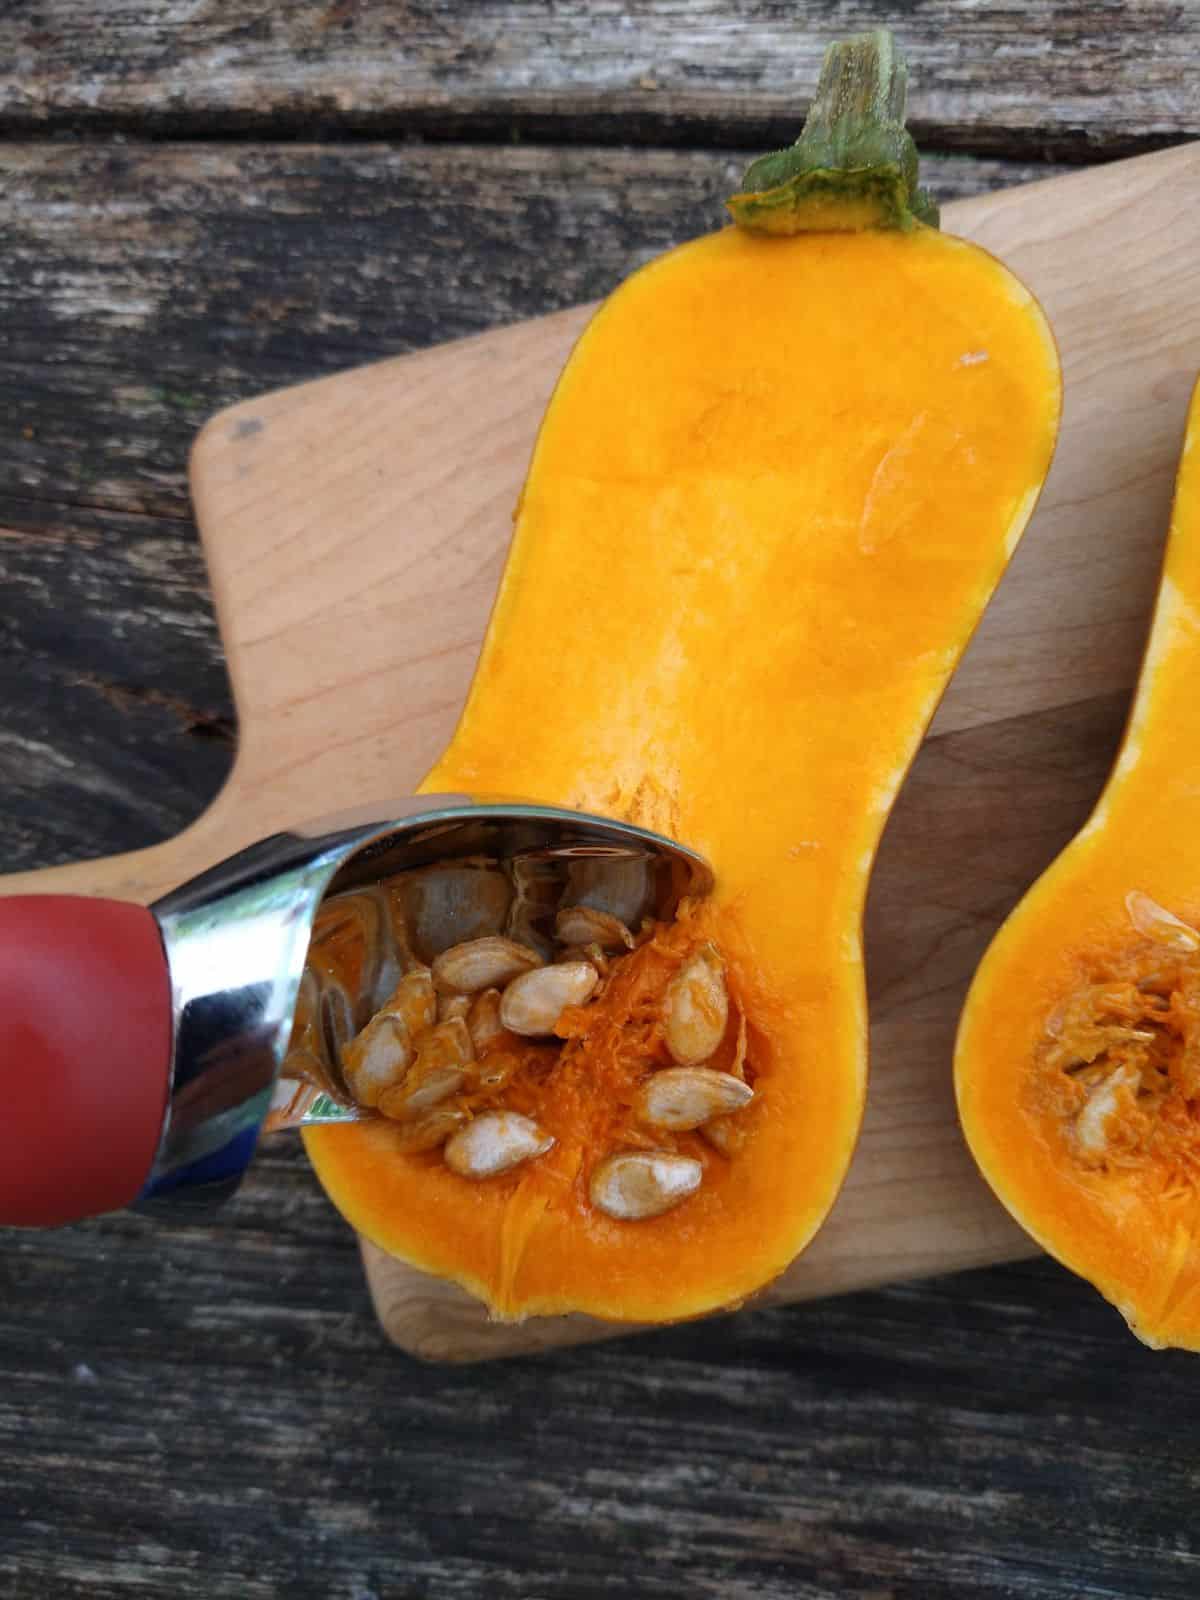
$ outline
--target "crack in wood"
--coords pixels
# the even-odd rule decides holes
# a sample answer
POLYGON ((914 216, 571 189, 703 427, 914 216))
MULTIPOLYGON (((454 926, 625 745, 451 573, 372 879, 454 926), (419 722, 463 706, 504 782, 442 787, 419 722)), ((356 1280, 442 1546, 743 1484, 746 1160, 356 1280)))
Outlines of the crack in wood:
MULTIPOLYGON (((537 146, 547 149, 589 147, 612 149, 707 150, 748 160, 794 141, 803 113, 731 119, 714 110, 707 114, 679 110, 660 115, 641 107, 601 106, 563 114, 505 107, 450 111, 440 105, 374 112, 324 108, 316 120, 306 109, 293 114, 244 108, 233 111, 64 111, 32 119, 0 112, 0 141, 52 140, 123 143, 127 139, 156 143, 327 143, 338 146, 398 142, 414 145, 537 146)), ((1184 130, 1096 130, 1047 122, 1015 127, 962 125, 912 118, 909 126, 922 152, 1043 164, 1085 165, 1158 151, 1200 135, 1200 121, 1184 130)))
POLYGON ((150 686, 116 682, 92 673, 76 673, 68 680, 73 684, 95 691, 117 710, 124 711, 143 706, 159 708, 167 711, 178 720, 184 733, 190 736, 226 745, 232 749, 236 744, 236 722, 232 716, 206 711, 181 696, 150 686))

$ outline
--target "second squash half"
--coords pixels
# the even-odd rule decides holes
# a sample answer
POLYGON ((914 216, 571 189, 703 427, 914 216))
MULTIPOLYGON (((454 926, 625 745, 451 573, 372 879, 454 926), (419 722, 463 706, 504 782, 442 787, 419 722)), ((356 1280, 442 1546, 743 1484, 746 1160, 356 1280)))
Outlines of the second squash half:
POLYGON ((955 1071, 960 1117, 975 1159, 1000 1199, 1037 1241, 1112 1300, 1144 1343, 1200 1350, 1200 1252, 1197 1223, 1200 1098, 1200 387, 1192 395, 1160 591, 1145 661, 1121 751, 1090 820, 1014 909, 993 941, 973 981, 959 1028, 955 1071))
POLYGON ((704 1186, 670 1213, 634 1224, 599 1215, 586 1201, 595 1121, 580 1104, 548 1101, 540 1113, 558 1142, 540 1161, 474 1186, 431 1154, 402 1155, 388 1122, 309 1131, 307 1145, 329 1194, 359 1231, 399 1257, 466 1285, 502 1317, 579 1310, 614 1319, 668 1320, 741 1300, 788 1266, 825 1218, 849 1165, 864 1105, 867 1025, 860 932, 867 880, 884 822, 936 704, 1030 515, 1051 459, 1060 409, 1060 371, 1050 330, 1029 292, 986 252, 929 226, 902 120, 903 72, 877 37, 834 48, 801 144, 755 169, 732 207, 740 223, 672 251, 635 273, 596 313, 562 374, 536 442, 511 552, 464 714, 424 788, 536 799, 634 821, 693 845, 713 862, 718 888, 701 913, 748 1019, 755 1097, 735 1159, 695 1140, 704 1186))

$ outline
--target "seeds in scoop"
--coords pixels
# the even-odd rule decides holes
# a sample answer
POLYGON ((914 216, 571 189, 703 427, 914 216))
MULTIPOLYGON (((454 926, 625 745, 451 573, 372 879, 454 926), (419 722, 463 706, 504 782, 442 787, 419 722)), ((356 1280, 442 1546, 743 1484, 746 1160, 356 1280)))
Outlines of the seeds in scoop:
POLYGON ((688 1131, 699 1127, 715 1117, 727 1114, 748 1104, 754 1092, 749 1086, 729 1074, 699 1067, 680 1067, 656 1072, 640 1089, 636 1103, 637 1114, 646 1124, 675 1131, 688 1131))
POLYGON ((433 981, 438 989, 467 994, 494 987, 502 988, 520 975, 541 966, 541 958, 533 949, 502 936, 492 935, 453 946, 437 957, 433 964, 433 981))
POLYGON ((634 936, 628 927, 616 917, 604 911, 585 906, 572 906, 560 910, 556 916, 555 931, 558 941, 568 945, 581 945, 596 944, 603 949, 634 948, 634 936))
POLYGON ((515 1112, 497 1111, 482 1114, 450 1139, 445 1148, 444 1159, 451 1169, 464 1177, 481 1179, 507 1172, 524 1161, 547 1152, 556 1141, 529 1118, 515 1112))
POLYGON ((587 962, 569 962, 540 968, 515 978, 503 992, 500 1008, 500 1020, 505 1028, 523 1036, 535 1037, 552 1034, 562 1011, 568 1006, 582 1004, 592 993, 598 981, 596 969, 587 962))
POLYGON ((665 1005, 664 1030, 667 1048, 679 1066, 697 1066, 712 1055, 721 1041, 728 1020, 728 999, 722 963, 715 947, 711 943, 705 945, 682 966, 667 988, 665 1005))
POLYGON ((500 1019, 501 994, 497 988, 488 988, 478 993, 471 999, 467 1019, 467 1024, 476 1056, 480 1056, 505 1031, 500 1019))
MULTIPOLYGON (((560 868, 535 853, 498 867, 484 859, 447 863, 332 901, 321 911, 320 962, 305 973, 289 1050, 294 1074, 346 1098, 347 1079, 358 1102, 393 1119, 398 1150, 430 1150, 463 1136, 460 1169, 478 1177, 505 1170, 554 1142, 535 1122, 503 1107, 506 1089, 532 1059, 515 1034, 537 1041, 552 1037, 565 1009, 589 1001, 639 942, 636 934, 653 878, 646 861, 573 861, 564 888, 560 868), (355 1038, 363 1007, 377 1008, 355 1038), (490 1108, 470 1119, 482 1099, 490 1108)), ((710 1063, 729 1026, 729 999, 721 954, 711 943, 695 952, 676 973, 662 1004, 662 1035, 676 1065, 651 1074, 632 1108, 646 1126, 669 1131, 699 1129, 713 1147, 728 1155, 743 1146, 747 1130, 736 1112, 755 1098, 745 1079, 747 1028, 741 1016, 732 1062, 710 1063)), ((602 1162, 593 1175, 598 1209, 630 1220, 668 1210, 701 1182, 702 1165, 670 1152, 633 1149, 602 1162)))
POLYGON ((408 1030, 401 1018, 387 1013, 379 1013, 345 1049, 343 1056, 343 1072, 351 1095, 358 1104, 367 1107, 378 1107, 384 1094, 402 1084, 413 1061, 413 1048, 408 1030))
POLYGON ((671 1210, 699 1188, 703 1177, 703 1166, 695 1159, 666 1152, 635 1151, 615 1154, 602 1161, 593 1172, 589 1186, 589 1196, 594 1207, 617 1220, 645 1220, 671 1210))

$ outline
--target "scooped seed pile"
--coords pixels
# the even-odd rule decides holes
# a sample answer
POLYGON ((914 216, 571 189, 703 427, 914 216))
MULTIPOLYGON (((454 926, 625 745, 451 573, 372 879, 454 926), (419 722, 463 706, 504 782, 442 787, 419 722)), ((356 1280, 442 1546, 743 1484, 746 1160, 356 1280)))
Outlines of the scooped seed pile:
POLYGON ((725 961, 689 902, 669 924, 643 914, 650 892, 644 861, 572 861, 564 882, 518 858, 510 862, 452 861, 329 899, 316 920, 283 1073, 392 1122, 400 1154, 434 1153, 462 1179, 478 1183, 539 1160, 563 1140, 584 1152, 587 1203, 623 1222, 645 1220, 675 1208, 702 1185, 705 1169, 688 1136, 698 1135, 726 1159, 736 1159, 747 1136, 743 1113, 755 1098, 745 1016, 731 995, 725 961))

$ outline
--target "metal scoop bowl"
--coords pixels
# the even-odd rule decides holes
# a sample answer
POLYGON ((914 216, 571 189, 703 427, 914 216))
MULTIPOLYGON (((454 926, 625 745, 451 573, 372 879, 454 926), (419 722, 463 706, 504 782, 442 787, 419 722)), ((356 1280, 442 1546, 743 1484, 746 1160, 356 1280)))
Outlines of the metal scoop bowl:
MULTIPOLYGON (((0 900, 0 1076, 8 1117, 0 1123, 0 1224, 54 1225, 125 1205, 175 1216, 211 1209, 237 1189, 270 1114, 274 1126, 355 1118, 362 1112, 343 1099, 279 1083, 315 921, 327 901, 445 863, 468 860, 566 878, 583 863, 641 862, 645 868, 644 914, 669 921, 683 898, 708 893, 713 875, 703 858, 667 838, 631 825, 565 809, 518 803, 479 803, 463 795, 432 795, 321 820, 256 843, 145 908, 79 897, 26 896, 0 900)), ((470 895, 444 898, 420 959, 473 934, 470 895)), ((377 963, 348 1002, 359 1023, 379 1001, 377 963)))

